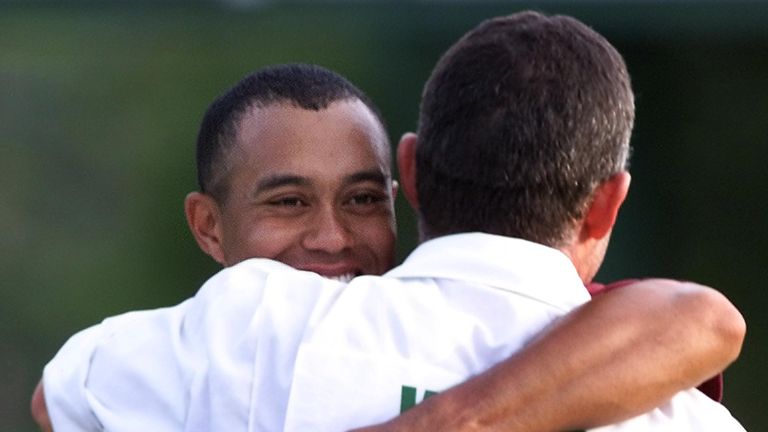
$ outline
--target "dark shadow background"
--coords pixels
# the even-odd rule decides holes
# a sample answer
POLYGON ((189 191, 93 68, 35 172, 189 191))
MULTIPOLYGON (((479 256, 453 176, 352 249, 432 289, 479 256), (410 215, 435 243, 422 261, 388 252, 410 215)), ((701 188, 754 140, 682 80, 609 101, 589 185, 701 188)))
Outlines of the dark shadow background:
MULTIPOLYGON (((182 206, 184 195, 195 188, 194 142, 199 120, 209 101, 251 70, 274 62, 314 62, 338 71, 363 88, 380 105, 394 140, 415 127, 420 89, 439 55, 459 36, 485 18, 527 8, 571 14, 603 33, 626 57, 637 95, 637 119, 634 137, 633 185, 600 278, 659 276, 694 280, 719 288, 742 310, 750 328, 741 358, 726 372, 725 403, 750 431, 768 430, 762 393, 768 382, 764 369, 768 326, 762 289, 768 248, 766 189, 768 172, 764 158, 768 152, 768 9, 763 2, 544 2, 540 3, 438 2, 271 2, 252 8, 226 7, 207 2, 53 2, 0 2, 0 374, 0 430, 33 431, 27 403, 43 366, 70 334, 107 316, 132 309, 171 305, 192 294, 218 267, 198 250, 186 227, 182 206)), ((400 258, 416 244, 411 214, 404 202, 400 202, 400 258)))

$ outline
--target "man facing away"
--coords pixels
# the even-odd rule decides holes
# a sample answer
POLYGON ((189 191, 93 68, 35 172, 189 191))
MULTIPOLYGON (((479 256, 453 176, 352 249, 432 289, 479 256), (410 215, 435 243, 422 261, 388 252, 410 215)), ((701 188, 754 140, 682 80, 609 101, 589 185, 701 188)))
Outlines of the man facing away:
MULTIPOLYGON (((524 12, 483 22, 452 46, 438 63, 426 85, 422 99, 418 135, 406 135, 399 144, 397 158, 403 192, 418 215, 422 244, 399 266, 378 279, 358 278, 304 332, 295 364, 286 419, 286 429, 334 430, 389 417, 417 399, 425 398, 481 372, 523 347, 553 320, 588 300, 584 285, 590 282, 601 265, 618 211, 628 192, 630 177, 626 170, 635 101, 622 56, 601 36, 573 18, 524 12)), ((645 414, 598 430, 605 431, 744 431, 726 409, 693 388, 676 394, 669 402, 645 414)))
MULTIPOLYGON (((237 114, 218 134, 235 138, 239 145, 228 151, 229 160, 225 163, 229 170, 208 175, 210 188, 202 187, 209 195, 190 195, 187 206, 187 214, 201 246, 221 263, 229 265, 253 256, 271 257, 292 265, 332 277, 347 278, 350 274, 379 273, 390 265, 394 227, 392 223, 391 202, 392 187, 389 178, 388 155, 386 151, 386 139, 380 121, 375 121, 375 110, 366 108, 362 97, 353 93, 351 98, 331 99, 330 104, 307 109, 299 102, 285 103, 285 96, 271 96, 252 105, 245 104, 236 110, 237 114), (356 249, 351 245, 365 245, 371 236, 379 241, 378 247, 356 249), (347 128, 316 128, 317 123, 327 125, 352 124, 347 128), (260 142, 267 149, 252 150, 243 143, 260 142), (336 177, 324 177, 324 170, 336 174, 347 173, 336 177), (323 152, 318 152, 318 142, 322 143, 323 152), (365 232, 366 225, 377 230, 365 232), (333 142, 344 143, 343 150, 333 142), (359 145, 370 141, 377 144, 359 145), (285 233, 290 235, 279 236, 275 233, 285 233), (281 145, 265 145, 271 142, 281 145), (263 125, 278 125, 271 128, 263 125), (330 157, 331 164, 324 157, 330 157)), ((220 374, 211 358, 219 358, 230 364, 236 364, 237 354, 228 360, 226 344, 217 337, 205 342, 204 330, 186 359, 180 353, 158 350, 146 352, 147 340, 138 338, 132 344, 125 344, 125 327, 132 327, 133 333, 154 336, 158 329, 166 330, 181 322, 188 328, 204 329, 210 314, 195 315, 188 307, 194 300, 187 302, 187 311, 179 313, 184 306, 168 310, 135 314, 130 318, 114 319, 100 326, 98 331, 109 335, 94 348, 87 344, 93 351, 86 350, 91 363, 83 376, 88 376, 94 386, 88 387, 83 383, 74 393, 81 391, 88 394, 90 407, 81 411, 74 409, 67 414, 83 414, 96 424, 111 424, 116 429, 130 430, 131 426, 144 425, 140 416, 127 419, 119 415, 120 411, 110 412, 110 396, 136 395, 135 405, 123 412, 142 412, 141 405, 151 406, 153 400, 159 403, 145 411, 164 411, 164 416, 175 419, 166 423, 154 423, 158 430, 164 429, 158 425, 175 424, 170 430, 179 430, 181 424, 192 425, 206 429, 203 425, 222 424, 208 418, 202 412, 226 418, 225 413, 236 414, 257 429, 279 429, 280 409, 285 410, 285 401, 280 400, 279 392, 270 392, 270 397, 255 401, 245 396, 246 401, 256 403, 249 412, 247 403, 240 412, 236 409, 241 403, 221 404, 249 391, 238 392, 243 382, 254 384, 263 378, 245 375, 228 386, 220 385, 227 382, 227 374, 220 374), (164 361, 148 363, 147 370, 156 370, 140 380, 127 380, 132 387, 121 388, 108 374, 100 375, 99 368, 110 364, 109 371, 120 371, 121 361, 141 365, 133 356, 139 352, 148 359, 163 357, 164 361), (218 400, 219 405, 191 404, 168 397, 152 387, 163 387, 161 383, 168 384, 182 393, 196 395, 208 395, 209 403, 218 400), (166 374, 167 369, 172 371, 185 378, 178 381, 166 374), (121 354, 115 357, 113 348, 118 348, 121 354), (156 399, 147 399, 145 395, 153 393, 156 399), (178 321, 168 320, 168 316, 177 316, 178 321), (199 361, 202 351, 207 361, 199 361), (99 384, 99 376, 107 378, 99 384), (130 325, 115 325, 121 321, 130 325), (217 347, 223 348, 214 356, 217 347), (210 410, 217 405, 221 410, 210 410), (189 419, 198 419, 192 424, 189 419)), ((507 383, 506 390, 500 384, 498 393, 478 404, 476 397, 464 399, 468 406, 477 405, 477 413, 501 400, 511 406, 517 394, 530 395, 548 387, 533 383, 526 389, 519 377, 549 374, 546 365, 536 372, 537 365, 554 364, 560 357, 550 349, 554 344, 545 342, 536 346, 541 355, 520 356, 507 361, 512 370, 524 370, 537 373, 527 375, 512 373, 508 369, 491 373, 493 383, 507 383), (538 362, 529 359, 538 358, 538 362)), ((571 364, 559 370, 581 371, 583 375, 570 377, 572 382, 602 382, 603 389, 611 388, 609 378, 602 379, 593 369, 610 356, 611 348, 607 344, 600 363, 589 349, 598 346, 582 336, 584 347, 574 347, 560 344, 560 353, 581 353, 570 357, 593 361, 592 368, 571 364), (582 379, 592 371, 592 379, 582 379)), ((459 393, 449 391, 430 400, 429 410, 414 409, 408 412, 408 421, 418 418, 425 424, 435 426, 435 406, 440 407, 443 401, 455 402, 444 397, 459 393)), ((680 381, 703 379, 712 367, 722 367, 733 359, 733 355, 710 356, 709 363, 693 373, 689 367, 680 377, 680 381)), ((322 281, 307 279, 302 275, 299 282, 290 283, 293 276, 284 281, 287 286, 305 285, 323 298, 332 292, 338 295, 339 286, 322 281)), ((285 365, 274 365, 283 353, 279 348, 272 358, 244 358, 244 363, 251 372, 260 366, 284 371, 285 365)), ((262 341, 249 330, 284 331, 291 326, 278 326, 275 322, 263 321, 248 328, 251 342, 262 341)), ((583 386, 569 386, 569 381, 563 378, 560 387, 567 398, 568 389, 582 388, 581 397, 571 397, 571 403, 593 397, 583 386)), ((562 410, 542 414, 531 410, 541 424, 548 424, 549 419, 567 415, 562 410)), ((570 340, 581 331, 564 329, 550 340, 570 340)), ((58 409, 62 397, 74 396, 69 407, 77 407, 77 395, 58 393, 55 388, 53 398, 58 409)), ((221 310, 219 319, 230 322, 242 308, 233 307, 231 311, 221 310)), ((627 407, 615 408, 613 412, 604 412, 604 422, 627 413, 627 407)), ((249 294, 236 302, 246 306, 250 294, 259 292, 258 275, 253 275, 255 282, 249 294)), ((657 387, 653 396, 642 400, 658 398, 673 387, 676 391, 681 382, 674 382, 662 391, 657 387)), ((292 303, 283 303, 283 309, 301 317, 303 312, 292 303)), ((506 413, 525 424, 524 409, 514 415, 511 407, 506 413)), ((687 353, 704 353, 703 348, 684 347, 687 353)), ((313 305, 306 302, 319 297, 311 293, 300 304, 313 305)), ((291 292, 291 288, 280 289, 277 299, 291 292)), ((261 352, 270 352, 269 344, 261 342, 261 352)), ((671 370, 665 375, 659 372, 654 378, 670 378, 671 370)), ((136 372, 130 368, 123 370, 125 378, 136 372)), ((246 315, 253 317, 266 315, 249 311, 246 315)), ((614 365, 607 365, 606 370, 622 370, 614 365)), ((284 389, 286 382, 278 382, 275 388, 284 389)), ((573 318, 584 326, 589 320, 573 318)), ((637 402, 637 399, 627 398, 621 403, 637 402)), ((555 401, 558 395, 551 394, 545 398, 555 401)), ((637 290, 649 293, 647 284, 637 290)), ((209 289, 200 299, 217 291, 209 289)), ((289 348, 285 363, 291 364, 289 348)), ((227 289, 213 295, 227 295, 227 289)), ((439 418, 446 420, 452 416, 443 414, 439 418)), ((642 376, 636 377, 633 382, 642 382, 642 376)), ((581 408, 597 406, 582 403, 581 408)), ((603 309, 610 303, 609 299, 603 302, 603 309)), ((291 347, 290 339, 282 346, 291 347)), ((613 301, 614 307, 607 309, 619 312, 613 301)), ((588 314, 589 306, 580 311, 588 314)), ((605 315, 591 314, 593 322, 597 316, 605 315)), ((585 329, 576 325, 570 329, 585 329)), ((370 418, 368 424, 380 418, 370 418)), ((223 157, 215 154, 209 158, 223 157)), ((623 366, 631 365, 625 360, 623 366)), ((658 348, 655 353, 664 352, 658 348)), ((635 362, 635 366, 645 362, 635 362)))

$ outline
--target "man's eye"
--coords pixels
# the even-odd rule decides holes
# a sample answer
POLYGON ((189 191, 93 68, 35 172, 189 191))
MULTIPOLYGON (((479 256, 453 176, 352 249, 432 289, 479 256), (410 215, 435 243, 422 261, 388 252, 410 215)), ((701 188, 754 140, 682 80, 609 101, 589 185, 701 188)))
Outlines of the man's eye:
POLYGON ((296 197, 285 197, 287 198, 282 198, 270 201, 269 204, 273 206, 288 207, 298 207, 306 205, 302 200, 296 197))
POLYGON ((352 198, 352 202, 356 204, 370 204, 374 202, 375 202, 375 197, 374 197, 370 195, 359 195, 352 198))
POLYGON ((363 194, 359 194, 352 197, 349 202, 354 205, 369 205, 379 203, 387 199, 383 196, 376 195, 368 193, 363 194))

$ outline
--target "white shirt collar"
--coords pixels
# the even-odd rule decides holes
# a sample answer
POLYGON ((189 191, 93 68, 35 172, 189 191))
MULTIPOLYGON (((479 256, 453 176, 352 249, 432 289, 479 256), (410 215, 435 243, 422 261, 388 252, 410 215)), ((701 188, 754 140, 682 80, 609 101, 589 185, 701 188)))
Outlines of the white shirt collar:
POLYGON ((590 297, 570 259, 562 251, 539 244, 520 239, 482 233, 463 233, 436 238, 421 244, 409 255, 403 264, 386 273, 385 277, 404 278, 434 278, 451 279, 490 286, 541 300, 553 305, 569 309, 588 301, 590 297))

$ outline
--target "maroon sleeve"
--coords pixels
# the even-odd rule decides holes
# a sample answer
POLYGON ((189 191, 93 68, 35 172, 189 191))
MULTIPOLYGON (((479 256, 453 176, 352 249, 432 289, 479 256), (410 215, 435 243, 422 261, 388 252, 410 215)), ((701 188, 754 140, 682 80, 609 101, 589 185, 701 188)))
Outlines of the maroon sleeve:
MULTIPOLYGON (((706 381, 697 388, 715 401, 720 402, 722 401, 724 382, 722 373, 706 381)), ((591 296, 595 296, 604 293, 613 289, 619 288, 641 280, 639 279, 627 279, 605 284, 594 282, 585 285, 591 296)))

